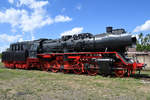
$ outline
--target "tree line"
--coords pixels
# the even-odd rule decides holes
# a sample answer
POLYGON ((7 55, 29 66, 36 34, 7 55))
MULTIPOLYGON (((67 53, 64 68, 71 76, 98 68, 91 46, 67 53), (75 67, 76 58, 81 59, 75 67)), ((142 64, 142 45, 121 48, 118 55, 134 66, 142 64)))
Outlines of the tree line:
POLYGON ((138 36, 136 48, 137 51, 146 51, 146 52, 150 51, 150 34, 143 35, 145 34, 141 33, 138 35, 138 36))

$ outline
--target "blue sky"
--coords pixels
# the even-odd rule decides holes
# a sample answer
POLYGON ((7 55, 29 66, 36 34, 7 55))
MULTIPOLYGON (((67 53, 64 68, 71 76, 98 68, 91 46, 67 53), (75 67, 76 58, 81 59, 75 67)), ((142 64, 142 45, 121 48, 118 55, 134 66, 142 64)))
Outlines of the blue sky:
POLYGON ((150 10, 149 3, 150 5, 150 0, 0 0, 0 51, 1 51, 8 47, 10 43, 18 41, 30 40, 34 39, 45 38, 59 38, 63 34, 71 34, 83 32, 89 32, 95 34, 101 33, 105 32, 105 26, 112 26, 115 28, 125 28, 128 32, 132 32, 134 34, 141 32, 147 33, 150 32, 150 10))

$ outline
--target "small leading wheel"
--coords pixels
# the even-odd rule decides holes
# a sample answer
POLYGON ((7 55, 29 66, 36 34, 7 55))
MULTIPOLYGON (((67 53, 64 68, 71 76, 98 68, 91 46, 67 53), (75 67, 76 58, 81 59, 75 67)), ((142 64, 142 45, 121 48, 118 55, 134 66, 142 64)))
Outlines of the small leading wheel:
POLYGON ((82 72, 83 64, 79 63, 80 64, 76 64, 72 66, 74 67, 73 72, 76 74, 82 74, 83 70, 82 72))
POLYGON ((116 76, 119 77, 123 77, 125 73, 124 69, 117 69, 114 71, 116 76))
POLYGON ((97 65, 95 64, 89 64, 88 69, 87 67, 87 71, 88 75, 94 76, 98 74, 99 73, 99 69, 97 65))
POLYGON ((59 71, 60 67, 59 63, 58 62, 54 62, 51 66, 52 66, 51 69, 52 72, 57 73, 59 71))

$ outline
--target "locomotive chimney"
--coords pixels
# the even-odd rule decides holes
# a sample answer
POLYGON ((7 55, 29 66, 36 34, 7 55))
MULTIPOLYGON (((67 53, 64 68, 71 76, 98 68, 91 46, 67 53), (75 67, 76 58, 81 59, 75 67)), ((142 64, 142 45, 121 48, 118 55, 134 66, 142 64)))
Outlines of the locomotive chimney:
POLYGON ((114 27, 106 27, 106 32, 108 33, 112 33, 112 28, 114 27))

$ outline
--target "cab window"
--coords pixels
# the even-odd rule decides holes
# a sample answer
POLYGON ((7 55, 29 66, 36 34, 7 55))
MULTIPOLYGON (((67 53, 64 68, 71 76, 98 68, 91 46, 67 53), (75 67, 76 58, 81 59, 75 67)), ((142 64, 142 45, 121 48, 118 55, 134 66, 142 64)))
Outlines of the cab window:
POLYGON ((15 45, 12 45, 13 51, 15 51, 15 45))
POLYGON ((23 44, 19 45, 21 46, 21 50, 23 51, 23 44))

